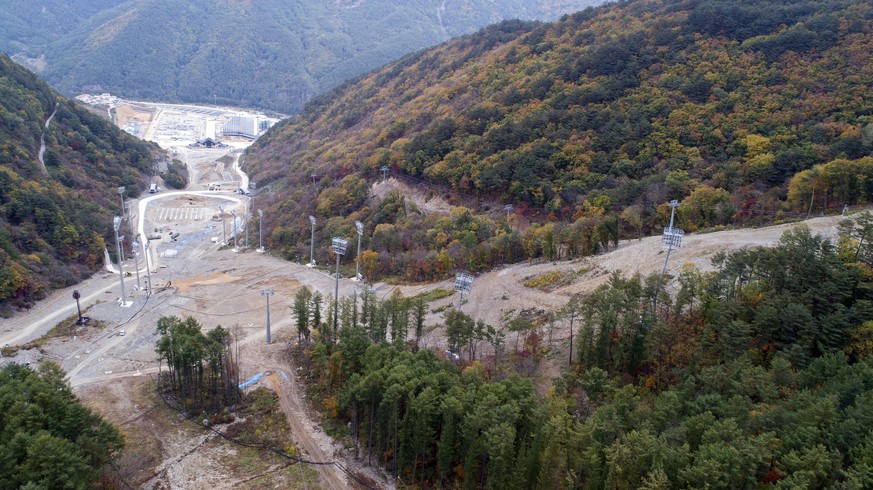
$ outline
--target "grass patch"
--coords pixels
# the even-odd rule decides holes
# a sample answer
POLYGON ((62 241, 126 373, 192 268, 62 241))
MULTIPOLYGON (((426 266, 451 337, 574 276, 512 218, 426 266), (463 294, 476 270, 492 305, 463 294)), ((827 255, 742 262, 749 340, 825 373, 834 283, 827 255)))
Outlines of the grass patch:
POLYGON ((545 291, 551 291, 557 288, 571 284, 576 274, 572 272, 565 272, 557 270, 552 270, 526 279, 523 284, 527 287, 539 289, 545 291))
MULTIPOLYGON (((447 304, 431 310, 432 315, 433 314, 439 314, 454 306, 452 303, 448 303, 450 304, 447 304)), ((461 303, 466 304, 465 300, 461 303)))
POLYGON ((410 298, 411 300, 422 299, 426 303, 428 303, 451 296, 455 293, 454 290, 443 288, 436 288, 431 290, 420 293, 410 298))
POLYGON ((291 429, 285 416, 279 406, 278 394, 264 387, 259 387, 246 395, 237 412, 241 420, 227 428, 226 435, 248 444, 262 444, 295 456, 299 452, 291 440, 291 429))
MULTIPOLYGON (((0 353, 4 357, 12 357, 19 351, 24 351, 32 349, 36 349, 44 354, 43 347, 50 340, 57 338, 71 337, 77 333, 79 327, 76 323, 78 319, 78 314, 74 314, 63 320, 50 329, 46 334, 39 338, 25 344, 12 346, 6 346, 0 347, 0 353)), ((91 319, 88 323, 87 328, 92 328, 100 329, 105 328, 106 324, 102 321, 91 319)))

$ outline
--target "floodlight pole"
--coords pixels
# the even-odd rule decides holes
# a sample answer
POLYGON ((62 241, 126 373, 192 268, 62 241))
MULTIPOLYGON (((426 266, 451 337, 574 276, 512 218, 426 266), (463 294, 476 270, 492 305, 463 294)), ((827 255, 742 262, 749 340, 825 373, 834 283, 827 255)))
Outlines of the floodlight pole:
POLYGON ((140 281, 140 277, 138 269, 138 253, 139 243, 135 240, 132 245, 132 251, 134 255, 135 261, 135 266, 137 282, 137 289, 138 291, 142 289, 140 281))
POLYGON ((149 250, 150 246, 149 241, 140 235, 139 238, 145 240, 141 243, 143 243, 143 248, 145 256, 145 260, 147 272, 147 287, 146 289, 148 297, 151 293, 152 284, 151 273, 151 269, 149 261, 149 250))
POLYGON ((261 291, 261 295, 266 298, 266 343, 269 344, 271 343, 271 339, 270 306, 270 296, 274 295, 275 291, 268 288, 261 291))
POLYGON ((363 228, 363 224, 359 221, 355 221, 355 224, 358 235, 357 253, 356 260, 356 273, 355 278, 357 281, 361 281, 360 268, 361 242, 364 229, 363 228))
POLYGON ((78 314, 78 319, 77 324, 80 325, 83 323, 82 320, 81 310, 79 301, 80 297, 80 294, 78 290, 74 290, 72 294, 72 296, 76 301, 77 308, 78 314))
POLYGON ((255 204, 254 200, 256 192, 257 186, 255 182, 250 181, 249 186, 250 192, 249 201, 248 216, 246 224, 246 248, 250 247, 249 246, 249 229, 248 227, 250 218, 254 209, 255 209, 255 204))
POLYGON ((334 304, 333 327, 333 331, 332 336, 337 332, 338 317, 337 319, 338 312, 338 270, 340 258, 340 254, 336 252, 335 284, 334 304))
POLYGON ((470 274, 464 273, 456 273, 455 288, 459 294, 457 310, 460 311, 461 309, 463 295, 466 291, 468 294, 471 290, 473 278, 470 274))
POLYGON ((260 252, 264 252, 263 241, 263 216, 264 214, 262 210, 257 210, 257 211, 259 218, 259 250, 260 252))
POLYGON ((311 223, 311 256, 309 266, 314 268, 316 264, 314 257, 315 231, 316 219, 313 215, 309 215, 309 219, 311 223))
MULTIPOLYGON (((672 234, 668 240, 668 248, 667 253, 664 264, 660 275, 659 282, 663 279, 671 252, 674 244, 674 240, 672 234)), ((678 200, 672 200, 669 204, 671 207, 671 216, 669 228, 671 235, 674 230, 673 224, 674 226, 675 210, 679 204, 678 200)))
POLYGON ((219 206, 219 210, 221 215, 223 236, 222 242, 222 246, 226 246, 227 242, 226 237, 226 224, 223 206, 219 206))
POLYGON ((386 166, 382 166, 380 169, 383 175, 382 179, 384 183, 387 179, 387 174, 390 169, 386 166))
POLYGON ((336 256, 335 287, 334 302, 333 329, 331 336, 332 340, 337 331, 338 317, 338 277, 339 279, 338 269, 341 256, 345 253, 347 245, 347 240, 338 237, 334 237, 332 243, 332 248, 336 256))
POLYGON ((234 239, 234 248, 238 250, 237 229, 236 215, 236 211, 235 209, 231 211, 231 212, 233 220, 232 225, 232 232, 234 239))
POLYGON ((121 218, 124 219, 125 206, 123 196, 126 189, 126 187, 125 186, 121 186, 117 188, 117 191, 120 197, 121 205, 121 218))
POLYGON ((508 225, 510 221, 510 215, 514 208, 512 204, 507 204, 503 207, 506 212, 506 221, 508 225))
MULTIPOLYGON (((121 203, 121 218, 123 222, 125 215, 125 205, 123 196, 125 191, 125 186, 121 186, 117 189, 119 194, 121 203)), ((124 261, 123 247, 120 252, 120 261, 124 261)))
POLYGON ((119 259, 119 273, 121 289, 121 294, 120 303, 123 307, 125 301, 126 294, 125 291, 123 273, 123 263, 121 259, 121 249, 119 236, 118 232, 122 222, 122 217, 118 216, 114 216, 114 228, 115 236, 116 240, 117 252, 119 259))

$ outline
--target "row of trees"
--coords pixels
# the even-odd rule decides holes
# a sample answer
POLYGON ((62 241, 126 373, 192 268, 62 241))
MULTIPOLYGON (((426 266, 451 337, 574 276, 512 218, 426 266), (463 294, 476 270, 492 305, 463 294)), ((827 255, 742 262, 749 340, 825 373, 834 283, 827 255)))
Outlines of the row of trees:
POLYGON ((324 300, 322 294, 305 286, 297 291, 291 309, 296 321, 298 343, 302 345, 304 340, 309 343, 313 329, 319 338, 328 345, 336 344, 342 331, 350 329, 359 330, 370 342, 377 343, 391 342, 401 348, 406 345, 410 332, 414 334, 414 342, 417 346, 423 332, 428 303, 422 298, 404 298, 397 289, 388 300, 380 300, 371 288, 365 287, 359 297, 356 292, 349 298, 341 298, 336 306, 337 318, 334 322, 333 298, 328 297, 326 303, 329 307, 326 321, 322 322, 322 307, 324 300))
MULTIPOLYGON (((627 278, 617 274, 590 295, 572 298, 553 318, 567 323, 575 334, 557 349, 574 357, 570 368, 542 397, 525 377, 524 360, 549 349, 536 340, 548 317, 516 315, 495 329, 452 309, 446 312, 444 326, 449 349, 462 353, 460 367, 432 351, 373 335, 367 324, 354 321, 356 300, 348 300, 335 343, 328 327, 319 328, 306 352, 312 362, 310 374, 329 414, 350 424, 349 436, 358 454, 370 463, 384 465, 406 483, 429 487, 460 485, 466 488, 669 488, 706 485, 722 488, 765 486, 817 488, 837 481, 849 488, 861 488, 871 479, 869 405, 873 391, 870 339, 873 317, 870 268, 873 264, 873 216, 864 214, 843 222, 840 238, 835 244, 801 226, 785 234, 776 247, 745 250, 715 257, 716 270, 706 273, 685 266, 676 278, 676 294, 668 295, 656 276, 627 278), (513 332, 525 342, 505 342, 513 332)), ((369 310, 393 309, 398 297, 370 304, 369 310)))

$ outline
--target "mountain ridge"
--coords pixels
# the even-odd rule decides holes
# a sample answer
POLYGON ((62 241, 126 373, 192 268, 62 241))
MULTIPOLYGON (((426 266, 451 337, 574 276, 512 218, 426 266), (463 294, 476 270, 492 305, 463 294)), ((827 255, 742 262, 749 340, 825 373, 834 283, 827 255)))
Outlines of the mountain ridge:
POLYGON ((679 217, 686 231, 740 223, 752 224, 804 215, 811 204, 818 213, 871 199, 864 186, 839 183, 831 175, 845 172, 864 180, 873 168, 873 102, 865 90, 873 80, 873 71, 863 46, 873 40, 873 13, 863 1, 797 2, 788 5, 764 0, 745 5, 714 0, 694 2, 634 1, 581 11, 552 24, 504 23, 403 58, 312 100, 300 115, 276 126, 247 152, 246 167, 254 180, 284 190, 273 199, 277 215, 274 243, 291 256, 301 254, 308 235, 307 214, 333 218, 324 232, 353 234, 352 219, 362 219, 372 228, 393 226, 386 243, 374 237, 373 250, 391 274, 404 274, 413 255, 427 256, 412 275, 420 280, 446 274, 446 267, 433 267, 443 247, 452 267, 482 270, 509 258, 587 254, 608 248, 620 236, 657 231, 669 218, 669 199, 682 200, 679 217), (520 229, 462 200, 454 204, 468 208, 469 216, 452 216, 451 225, 441 225, 444 237, 433 240, 435 221, 415 226, 404 212, 387 215, 363 206, 366 184, 378 178, 382 167, 458 193, 515 205, 514 220, 536 223, 532 229, 520 229), (746 20, 726 27, 713 20, 727 17, 746 20), (470 225, 478 228, 478 240, 466 238, 470 225), (314 173, 323 181, 308 186, 314 173))
MULTIPOLYGON (((600 0, 551 0, 547 2, 512 0, 500 4, 481 0, 418 0, 400 3, 387 0, 360 2, 265 0, 257 2, 197 2, 186 0, 129 0, 122 2, 105 0, 104 7, 81 21, 75 28, 58 29, 64 33, 41 40, 6 42, 4 50, 21 58, 38 59, 39 74, 64 94, 73 95, 83 92, 109 92, 132 99, 216 103, 263 108, 286 113, 295 112, 312 96, 407 53, 445 41, 445 35, 456 36, 509 17, 554 18, 561 13, 584 7, 600 0), (446 5, 445 15, 440 15, 439 5, 446 5), (100 38, 100 34, 112 34, 112 38, 100 38)), ((0 22, 13 18, 0 7, 0 22)))

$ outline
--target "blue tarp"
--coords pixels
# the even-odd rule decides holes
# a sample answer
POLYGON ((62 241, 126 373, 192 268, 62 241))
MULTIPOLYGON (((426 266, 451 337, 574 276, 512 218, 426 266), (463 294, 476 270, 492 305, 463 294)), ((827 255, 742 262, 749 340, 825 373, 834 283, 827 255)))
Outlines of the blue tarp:
POLYGON ((256 383, 262 378, 265 376, 265 373, 261 372, 263 373, 258 373, 248 380, 240 384, 239 387, 240 389, 244 389, 255 384, 256 383))

